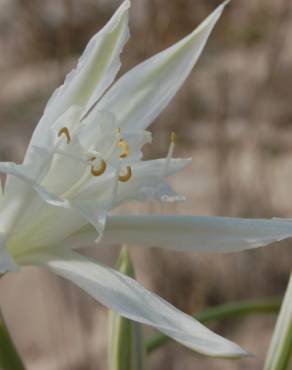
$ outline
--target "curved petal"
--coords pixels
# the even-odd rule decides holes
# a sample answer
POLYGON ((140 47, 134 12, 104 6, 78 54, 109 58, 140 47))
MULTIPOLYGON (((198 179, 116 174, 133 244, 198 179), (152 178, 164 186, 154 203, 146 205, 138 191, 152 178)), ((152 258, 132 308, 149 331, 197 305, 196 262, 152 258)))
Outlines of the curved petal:
MULTIPOLYGON (((128 215, 130 216, 108 216, 105 231, 101 242, 107 244, 122 244, 148 246, 158 246, 181 251, 208 252, 233 252, 265 246, 277 241, 292 237, 292 220, 288 219, 248 219, 221 217, 191 216, 128 215)), ((77 240, 85 244, 90 243, 94 240, 94 231, 89 225, 81 229, 76 235, 77 240)))
POLYGON ((189 74, 197 61, 204 47, 211 32, 222 12, 227 2, 224 2, 189 35, 171 47, 140 64, 121 77, 105 95, 97 105, 97 109, 104 110, 110 110, 115 113, 118 127, 146 128, 160 113, 174 96, 189 74))
POLYGON ((123 316, 130 319, 156 328, 180 343, 196 351, 210 356, 223 357, 237 357, 246 355, 246 353, 237 345, 227 340, 212 332, 194 319, 180 311, 158 296, 150 292, 131 278, 116 271, 98 264, 74 252, 62 250, 56 250, 51 252, 47 251, 46 254, 32 255, 30 259, 28 256, 18 262, 26 264, 36 264, 47 268, 56 274, 74 283, 104 305, 110 309, 116 311, 123 316))
POLYGON ((69 73, 63 85, 56 90, 50 99, 47 105, 43 116, 34 132, 30 145, 43 145, 47 135, 45 131, 72 105, 79 105, 84 108, 84 113, 88 109, 98 100, 105 90, 113 81, 120 67, 120 61, 119 56, 125 44, 129 37, 128 24, 128 12, 130 5, 130 1, 126 0, 123 3, 103 29, 94 36, 89 42, 84 52, 79 61, 76 69, 69 73))

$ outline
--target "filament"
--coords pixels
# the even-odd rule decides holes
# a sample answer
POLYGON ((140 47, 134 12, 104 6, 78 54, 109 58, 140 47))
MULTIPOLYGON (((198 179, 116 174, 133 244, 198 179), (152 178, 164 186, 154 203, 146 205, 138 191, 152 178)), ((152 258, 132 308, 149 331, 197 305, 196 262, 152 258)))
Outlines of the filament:
POLYGON ((175 132, 171 132, 170 135, 170 143, 166 159, 166 163, 164 171, 164 175, 167 175, 170 166, 170 162, 173 156, 175 145, 177 140, 177 136, 175 132))

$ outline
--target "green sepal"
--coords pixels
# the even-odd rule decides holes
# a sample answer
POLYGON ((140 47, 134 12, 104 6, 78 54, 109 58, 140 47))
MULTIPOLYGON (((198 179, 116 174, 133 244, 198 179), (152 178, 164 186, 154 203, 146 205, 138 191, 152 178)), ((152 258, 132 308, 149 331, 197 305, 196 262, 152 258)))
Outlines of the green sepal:
POLYGON ((271 341, 265 363, 264 370, 292 370, 292 302, 292 272, 290 278, 281 307, 271 341))

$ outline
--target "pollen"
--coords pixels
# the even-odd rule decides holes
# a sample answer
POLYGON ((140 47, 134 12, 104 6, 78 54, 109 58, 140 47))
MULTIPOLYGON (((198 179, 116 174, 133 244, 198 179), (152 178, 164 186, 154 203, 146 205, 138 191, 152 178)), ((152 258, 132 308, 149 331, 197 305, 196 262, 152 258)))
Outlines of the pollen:
POLYGON ((123 139, 120 139, 119 143, 118 144, 119 147, 121 147, 122 151, 121 155, 120 153, 120 158, 126 158, 129 154, 129 146, 127 142, 123 139))
POLYGON ((130 166, 127 166, 126 169, 127 170, 125 174, 123 175, 119 175, 119 178, 118 178, 120 182, 126 182, 130 180, 132 176, 132 170, 130 166))
POLYGON ((58 133, 58 137, 62 137, 60 136, 65 135, 67 140, 67 144, 70 144, 71 142, 71 138, 69 130, 67 127, 64 127, 60 129, 58 133))
MULTIPOLYGON (((91 169, 91 174, 96 177, 101 176, 106 170, 107 166, 106 162, 102 159, 100 161, 100 167, 96 169, 92 164, 91 169)), ((93 160, 93 156, 90 160, 92 160, 92 161, 96 159, 95 157, 93 160)))

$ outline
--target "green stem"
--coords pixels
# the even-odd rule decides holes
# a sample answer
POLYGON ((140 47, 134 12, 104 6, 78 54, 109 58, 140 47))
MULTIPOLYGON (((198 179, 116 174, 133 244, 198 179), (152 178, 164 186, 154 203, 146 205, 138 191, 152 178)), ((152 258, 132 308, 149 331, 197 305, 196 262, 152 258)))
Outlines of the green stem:
MULTIPOLYGON (((194 315, 193 317, 200 322, 205 323, 209 321, 220 320, 239 317, 251 314, 261 313, 259 314, 268 313, 274 313, 279 311, 281 303, 281 299, 270 299, 268 300, 250 300, 233 303, 229 303, 204 310, 199 313, 194 315)), ((163 345, 171 339, 165 335, 155 335, 150 338, 147 342, 147 353, 150 353, 158 348, 163 345)))
POLYGON ((285 295, 277 321, 270 345, 265 365, 264 370, 283 370, 288 369, 289 362, 291 358, 292 348, 292 275, 291 273, 287 289, 285 295))
MULTIPOLYGON (((108 369, 111 370, 145 370, 146 366, 145 362, 146 360, 146 355, 143 327, 142 325, 120 316, 115 312, 110 311, 109 320, 109 338, 108 369)), ((122 273, 133 278, 135 277, 135 271, 128 251, 125 245, 121 250, 116 267, 122 273)))
POLYGON ((3 316, 0 310, 0 368, 4 370, 26 370, 19 355, 13 342, 11 338, 3 316))

